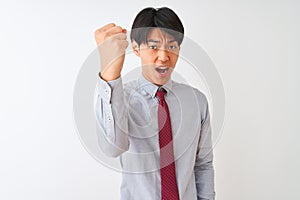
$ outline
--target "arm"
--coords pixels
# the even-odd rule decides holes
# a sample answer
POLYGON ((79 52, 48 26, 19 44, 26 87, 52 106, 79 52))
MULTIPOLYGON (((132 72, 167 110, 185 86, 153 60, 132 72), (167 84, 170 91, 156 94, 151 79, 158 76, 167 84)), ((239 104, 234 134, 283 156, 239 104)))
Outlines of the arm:
POLYGON ((101 149, 107 156, 114 157, 118 156, 124 152, 128 150, 129 145, 128 138, 128 121, 125 103, 122 81, 121 77, 115 80, 106 82, 100 76, 97 85, 97 99, 95 109, 96 116, 97 122, 97 131, 98 143, 101 149))
POLYGON ((195 178, 196 181, 197 197, 198 200, 215 200, 214 179, 213 156, 212 141, 211 137, 212 137, 210 121, 210 116, 208 108, 208 102, 204 96, 205 105, 204 110, 201 117, 201 124, 200 139, 198 145, 196 160, 194 168, 195 178))
POLYGON ((105 154, 111 157, 116 157, 128 150, 129 145, 128 138, 128 125, 122 80, 120 75, 122 70, 125 56, 125 51, 128 45, 126 38, 126 30, 119 26, 116 26, 113 22, 102 27, 95 31, 95 39, 98 47, 101 63, 101 71, 99 75, 97 86, 97 98, 95 110, 97 121, 97 133, 99 146, 105 154))

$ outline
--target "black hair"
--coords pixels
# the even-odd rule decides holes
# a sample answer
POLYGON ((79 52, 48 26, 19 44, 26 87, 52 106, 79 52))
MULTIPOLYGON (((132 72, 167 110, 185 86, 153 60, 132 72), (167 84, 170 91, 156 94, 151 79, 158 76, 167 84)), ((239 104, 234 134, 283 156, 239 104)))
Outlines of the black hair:
POLYGON ((146 43, 148 35, 151 30, 156 27, 173 36, 179 45, 181 44, 184 36, 184 28, 181 21, 175 12, 169 8, 165 7, 155 9, 154 7, 149 7, 144 9, 139 12, 134 20, 131 31, 130 36, 131 41, 134 41, 140 46, 141 43, 146 43))

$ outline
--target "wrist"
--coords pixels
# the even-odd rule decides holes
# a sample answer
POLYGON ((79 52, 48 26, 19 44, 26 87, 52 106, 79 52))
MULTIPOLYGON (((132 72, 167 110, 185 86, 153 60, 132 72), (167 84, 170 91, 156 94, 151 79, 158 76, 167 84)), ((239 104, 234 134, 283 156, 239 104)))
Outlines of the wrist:
POLYGON ((100 78, 107 82, 108 81, 110 81, 115 80, 121 76, 120 74, 115 74, 109 73, 109 74, 101 72, 98 73, 100 74, 98 74, 100 78))

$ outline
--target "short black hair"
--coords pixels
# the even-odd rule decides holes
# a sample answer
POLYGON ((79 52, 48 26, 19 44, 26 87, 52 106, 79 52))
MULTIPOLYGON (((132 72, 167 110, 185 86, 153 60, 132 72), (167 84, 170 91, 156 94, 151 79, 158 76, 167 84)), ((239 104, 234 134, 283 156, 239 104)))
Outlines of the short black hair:
POLYGON ((135 40, 134 41, 140 46, 141 43, 146 43, 148 35, 151 30, 156 27, 173 36, 179 45, 182 43, 184 35, 184 28, 182 22, 174 11, 167 7, 157 8, 149 7, 144 9, 139 12, 134 20, 131 31, 130 36, 131 41, 135 40))

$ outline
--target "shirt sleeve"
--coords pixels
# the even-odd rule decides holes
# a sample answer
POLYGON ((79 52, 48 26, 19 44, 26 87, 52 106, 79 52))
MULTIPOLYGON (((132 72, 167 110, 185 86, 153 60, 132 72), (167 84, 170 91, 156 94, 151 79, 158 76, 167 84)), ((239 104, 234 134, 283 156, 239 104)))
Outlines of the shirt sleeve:
POLYGON ((95 110, 97 125, 96 129, 97 131, 98 143, 101 149, 107 156, 112 157, 116 157, 120 155, 124 152, 128 150, 129 145, 128 138, 128 119, 126 109, 122 79, 121 77, 115 80, 106 82, 99 76, 97 83, 96 91, 97 93, 97 97, 95 106, 95 110))
POLYGON ((214 200, 215 198, 214 178, 213 157, 212 138, 212 134, 210 120, 210 115, 208 107, 208 103, 206 98, 202 93, 200 101, 205 103, 200 107, 201 111, 201 123, 200 138, 198 144, 197 154, 194 169, 196 183, 197 195, 197 200, 214 200))

